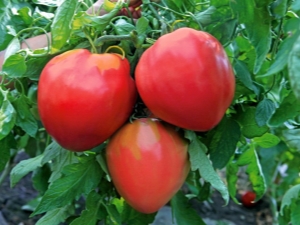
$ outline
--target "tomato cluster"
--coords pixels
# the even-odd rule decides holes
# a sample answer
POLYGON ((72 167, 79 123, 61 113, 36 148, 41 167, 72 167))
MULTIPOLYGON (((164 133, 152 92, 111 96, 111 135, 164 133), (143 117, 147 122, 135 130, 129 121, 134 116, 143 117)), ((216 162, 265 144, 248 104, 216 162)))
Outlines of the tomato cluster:
POLYGON ((223 117, 233 98, 235 85, 234 75, 230 63, 222 46, 215 38, 207 33, 189 28, 181 28, 173 32, 162 36, 149 48, 142 55, 135 69, 135 81, 130 75, 130 66, 127 60, 119 55, 110 53, 100 54, 91 54, 87 49, 72 50, 54 58, 48 63, 42 72, 38 87, 38 107, 41 120, 48 133, 63 147, 72 151, 83 151, 91 149, 109 139, 106 150, 107 162, 110 175, 115 186, 120 195, 133 207, 137 210, 144 213, 151 213, 156 211, 170 200, 183 184, 186 178, 190 168, 187 149, 188 143, 179 132, 181 128, 197 131, 206 131, 216 126, 223 117), (137 92, 150 111, 154 114, 156 118, 148 118, 138 119, 130 123, 126 123, 132 112, 137 99, 137 92))

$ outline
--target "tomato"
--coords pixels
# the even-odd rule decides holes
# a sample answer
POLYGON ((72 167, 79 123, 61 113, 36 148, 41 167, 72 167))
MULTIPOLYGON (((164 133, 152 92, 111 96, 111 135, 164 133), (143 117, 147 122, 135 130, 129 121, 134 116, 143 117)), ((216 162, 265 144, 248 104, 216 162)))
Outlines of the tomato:
POLYGON ((106 154, 108 169, 113 182, 120 195, 134 208, 138 211, 144 213, 151 213, 155 212, 165 205, 180 188, 183 184, 186 178, 190 168, 187 149, 187 142, 175 131, 174 127, 150 118, 144 118, 125 125, 111 137, 106 149, 106 154))
POLYGON ((110 137, 118 128, 124 124, 130 115, 136 100, 137 93, 134 81, 130 76, 130 68, 128 60, 122 58, 120 55, 107 53, 103 54, 91 54, 88 50, 82 49, 78 49, 69 51, 50 60, 43 70, 41 74, 38 86, 38 107, 41 120, 47 132, 63 147, 69 150, 76 151, 81 151, 88 150, 100 144, 110 137))
POLYGON ((211 129, 217 125, 220 121, 233 100, 235 88, 235 79, 232 67, 222 46, 215 37, 205 32, 196 30, 189 28, 181 28, 173 32, 162 36, 149 48, 143 53, 137 65, 135 72, 136 85, 139 93, 146 106, 158 117, 170 123, 183 128, 198 131, 206 131, 211 129))
POLYGON ((242 204, 246 207, 253 207, 255 204, 256 195, 255 193, 251 191, 249 191, 245 192, 242 196, 242 200, 241 198, 242 204))

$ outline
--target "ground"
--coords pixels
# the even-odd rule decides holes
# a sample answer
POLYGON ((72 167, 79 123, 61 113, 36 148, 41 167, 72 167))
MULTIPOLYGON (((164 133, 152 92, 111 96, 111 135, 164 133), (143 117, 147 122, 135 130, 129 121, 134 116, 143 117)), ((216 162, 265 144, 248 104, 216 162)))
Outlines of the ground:
MULTIPOLYGON (((270 206, 266 197, 259 201, 255 207, 251 208, 246 208, 231 201, 230 200, 229 205, 224 207, 224 202, 221 196, 215 191, 210 202, 201 203, 195 200, 191 201, 193 207, 202 217, 207 225, 272 225, 273 220, 272 218, 270 206)), ((27 211, 21 208, 28 202, 38 195, 31 183, 31 179, 30 174, 24 177, 12 190, 9 185, 9 178, 7 178, 0 188, 0 225, 34 225, 38 218, 38 217, 29 218, 31 211, 27 211)), ((170 207, 166 206, 161 209, 157 215, 155 222, 151 225, 173 225, 170 207)), ((176 224, 180 225, 180 223, 173 223, 176 224)))

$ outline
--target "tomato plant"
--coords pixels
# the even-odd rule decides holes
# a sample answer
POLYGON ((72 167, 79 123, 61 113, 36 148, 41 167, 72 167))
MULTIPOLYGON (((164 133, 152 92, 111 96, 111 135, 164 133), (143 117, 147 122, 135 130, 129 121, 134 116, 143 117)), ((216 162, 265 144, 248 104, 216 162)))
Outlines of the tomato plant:
POLYGON ((187 143, 175 130, 175 127, 160 122, 154 119, 143 118, 135 121, 124 126, 112 136, 106 149, 106 154, 108 169, 116 188, 120 194, 132 207, 141 212, 146 213, 152 213, 157 211, 169 201, 177 192, 183 184, 190 169, 190 165, 188 160, 187 143))
POLYGON ((25 208, 32 211, 32 219, 39 225, 56 225, 63 223, 72 225, 117 224, 155 224, 164 206, 172 212, 172 216, 178 224, 196 225, 205 223, 192 202, 209 204, 212 211, 217 210, 210 200, 214 198, 214 192, 218 192, 224 201, 224 210, 231 210, 231 204, 236 204, 235 208, 245 210, 239 203, 239 195, 251 187, 257 201, 264 203, 250 211, 255 211, 266 205, 273 225, 297 224, 299 215, 300 172, 300 88, 299 66, 300 44, 300 1, 282 0, 144 0, 140 1, 90 0, 35 1, 13 0, 1 0, 0 8, 0 184, 5 183, 0 189, 0 214, 7 220, 11 219, 2 209, 10 208, 9 197, 5 193, 9 193, 7 181, 14 188, 24 176, 32 172, 32 185, 37 192, 36 196, 25 208), (155 157, 155 153, 161 153, 162 161, 155 157), (28 158, 18 162, 19 157, 24 155, 28 158), (151 148, 152 144, 162 148, 151 148))
POLYGON ((69 150, 76 151, 82 151, 91 149, 105 141, 127 120, 131 113, 136 99, 136 91, 134 82, 130 75, 130 67, 127 60, 116 54, 92 54, 87 50, 72 50, 55 57, 47 63, 41 74, 38 87, 38 107, 41 120, 47 131, 60 145, 69 150))
POLYGON ((205 32, 196 30, 189 28, 181 28, 173 32, 160 37, 150 48, 145 51, 138 63, 135 73, 137 87, 140 95, 147 107, 158 117, 170 123, 183 128, 199 131, 206 131, 211 129, 219 123, 230 105, 233 99, 235 88, 235 79, 232 67, 222 46, 217 39, 205 32))

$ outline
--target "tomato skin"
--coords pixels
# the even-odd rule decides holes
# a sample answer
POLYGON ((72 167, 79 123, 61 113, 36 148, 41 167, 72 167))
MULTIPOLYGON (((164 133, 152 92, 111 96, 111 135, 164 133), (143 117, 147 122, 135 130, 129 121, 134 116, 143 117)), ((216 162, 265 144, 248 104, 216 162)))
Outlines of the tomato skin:
POLYGON ((251 191, 248 191, 242 195, 242 199, 241 199, 243 206, 250 208, 254 206, 255 206, 255 202, 254 202, 256 198, 256 194, 255 193, 251 191))
POLYGON ((134 208, 138 211, 146 214, 155 212, 165 205, 180 188, 183 184, 186 178, 190 168, 190 164, 188 159, 187 142, 175 131, 174 127, 150 118, 146 118, 136 120, 131 124, 129 123, 125 125, 118 131, 111 138, 106 149, 106 155, 108 168, 113 182, 120 195, 134 208))
POLYGON ((233 100, 235 88, 235 79, 232 67, 222 46, 214 37, 207 33, 189 28, 181 28, 173 32, 160 37, 152 46, 143 53, 137 65, 135 72, 136 85, 139 93, 146 106, 157 116, 163 120, 180 127, 191 130, 198 131, 206 131, 211 129, 217 125, 220 121, 233 100))
POLYGON ((48 133, 63 147, 72 151, 83 151, 88 150, 100 144, 110 137, 116 130, 124 124, 130 115, 136 100, 137 94, 135 84, 133 80, 130 76, 130 68, 129 63, 126 59, 122 59, 120 55, 107 53, 103 54, 91 54, 88 50, 82 49, 77 49, 66 52, 50 60, 43 70, 41 74, 38 86, 38 108, 40 117, 43 124, 48 133))

